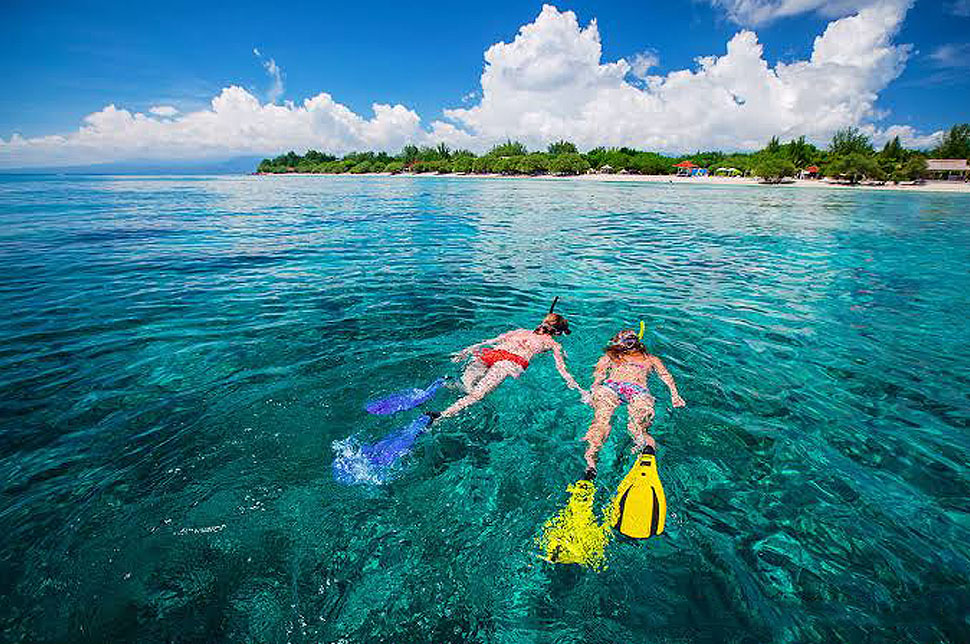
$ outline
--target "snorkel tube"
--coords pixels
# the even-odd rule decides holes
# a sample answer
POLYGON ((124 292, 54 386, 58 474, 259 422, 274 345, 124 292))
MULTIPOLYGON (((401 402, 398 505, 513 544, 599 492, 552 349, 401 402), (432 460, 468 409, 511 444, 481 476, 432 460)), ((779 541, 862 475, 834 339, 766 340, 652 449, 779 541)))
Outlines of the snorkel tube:
POLYGON ((546 334, 551 336, 564 335, 568 335, 571 333, 568 322, 565 317, 555 313, 554 311, 560 296, 556 296, 553 300, 548 312, 541 323, 534 331, 534 333, 541 334, 546 334))

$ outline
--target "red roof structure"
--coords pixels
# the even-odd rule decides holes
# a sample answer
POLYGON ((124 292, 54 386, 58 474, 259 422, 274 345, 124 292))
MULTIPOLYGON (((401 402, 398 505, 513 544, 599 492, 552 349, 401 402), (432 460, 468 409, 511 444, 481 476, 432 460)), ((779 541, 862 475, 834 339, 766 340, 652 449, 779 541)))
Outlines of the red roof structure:
POLYGON ((690 169, 699 167, 688 160, 674 165, 673 167, 683 168, 690 169))
POLYGON ((817 166, 812 166, 805 168, 806 172, 811 173, 818 173, 821 169, 817 166))

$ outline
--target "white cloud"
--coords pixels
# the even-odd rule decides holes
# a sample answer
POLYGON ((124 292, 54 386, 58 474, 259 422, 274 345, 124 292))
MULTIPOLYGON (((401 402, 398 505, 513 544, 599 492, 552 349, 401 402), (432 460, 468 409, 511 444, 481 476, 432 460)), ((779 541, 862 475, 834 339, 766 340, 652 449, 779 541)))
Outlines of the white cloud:
POLYGON ((832 22, 815 41, 811 59, 771 67, 763 58, 762 47, 753 31, 741 31, 730 40, 725 54, 698 58, 697 69, 674 71, 662 77, 652 77, 646 88, 640 89, 623 80, 632 67, 624 60, 603 63, 596 21, 582 29, 573 12, 561 12, 547 4, 534 22, 523 27, 512 42, 493 45, 485 54, 486 68, 482 76, 482 101, 472 108, 446 110, 445 115, 459 123, 478 138, 491 141, 517 137, 535 146, 564 136, 585 147, 599 144, 627 145, 667 151, 682 151, 702 148, 749 149, 760 147, 773 135, 788 137, 804 134, 817 141, 826 141, 837 128, 863 124, 877 116, 874 106, 878 93, 901 72, 911 49, 891 42, 909 7, 909 1, 870 6, 855 15, 832 22))
POLYGON ((267 90, 267 99, 269 103, 276 103, 284 92, 283 73, 273 58, 266 59, 262 54, 258 48, 254 47, 253 52, 263 66, 271 80, 270 86, 267 90))
POLYGON ((172 117, 178 114, 179 112, 175 107, 166 105, 160 105, 158 106, 153 106, 149 108, 149 112, 154 115, 164 117, 172 117))
POLYGON ((885 3, 885 0, 709 0, 713 6, 723 8, 730 19, 741 25, 752 26, 762 25, 777 19, 812 12, 828 18, 841 17, 855 13, 865 8, 885 3))
POLYGON ((439 142, 480 151, 509 137, 538 149, 563 137, 586 149, 595 145, 623 145, 672 153, 705 149, 757 149, 775 134, 785 138, 803 135, 824 144, 838 127, 860 126, 879 142, 897 134, 914 146, 929 138, 906 126, 875 127, 886 115, 876 109, 878 94, 901 73, 912 48, 892 42, 912 1, 895 0, 865 7, 856 14, 833 21, 815 41, 810 59, 770 65, 754 32, 738 31, 720 55, 698 57, 696 67, 650 77, 649 48, 642 59, 604 61, 596 20, 582 28, 575 15, 546 5, 534 22, 524 25, 512 41, 496 43, 486 51, 480 92, 462 101, 468 107, 445 110, 445 118, 423 127, 419 115, 403 105, 373 104, 373 117, 360 116, 324 92, 299 104, 264 102, 240 86, 225 87, 206 109, 183 114, 170 112, 168 106, 157 106, 144 115, 111 105, 86 117, 79 130, 62 136, 0 138, 0 167, 59 165, 131 159, 223 158, 238 155, 274 155, 287 150, 319 149, 337 153, 365 149, 398 150, 407 143, 432 144, 439 142), (630 74, 646 81, 628 81, 630 74))
POLYGON ((944 68, 970 68, 970 43, 964 43, 960 44, 944 44, 935 49, 929 56, 936 66, 944 68))
POLYGON ((954 0, 950 6, 950 11, 955 15, 962 17, 970 17, 970 0, 954 0))
POLYGON ((911 149, 925 149, 932 148, 940 142, 943 132, 939 131, 926 135, 920 134, 911 126, 892 125, 882 130, 877 129, 871 126, 865 126, 861 129, 871 136, 875 145, 881 146, 895 137, 899 137, 902 145, 911 149))
POLYGON ((649 70, 660 65, 659 54, 654 50, 649 50, 635 54, 630 62, 630 73, 638 79, 646 81, 649 77, 649 70))
POLYGON ((262 103, 244 88, 233 86, 223 90, 206 109, 181 115, 173 119, 133 112, 111 105, 86 117, 81 128, 68 136, 50 136, 26 139, 14 134, 7 142, 0 138, 0 166, 8 167, 89 163, 129 159, 177 159, 222 158, 244 154, 276 154, 287 149, 303 150, 309 147, 340 152, 356 149, 398 149, 412 140, 425 141, 428 134, 421 129, 418 114, 400 105, 373 104, 374 117, 365 120, 324 92, 298 105, 262 103))

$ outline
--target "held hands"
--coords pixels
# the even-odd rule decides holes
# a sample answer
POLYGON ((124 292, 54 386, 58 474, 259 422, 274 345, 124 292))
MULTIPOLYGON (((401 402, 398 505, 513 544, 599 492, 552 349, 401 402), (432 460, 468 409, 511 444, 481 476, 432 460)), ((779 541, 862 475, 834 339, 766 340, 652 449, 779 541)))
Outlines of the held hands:
POLYGON ((673 407, 678 408, 685 407, 686 403, 682 397, 678 394, 674 394, 671 398, 671 400, 673 407))
POLYGON ((587 405, 592 405, 592 397, 590 393, 580 388, 579 391, 581 398, 582 402, 587 405))
POLYGON ((452 362, 459 363, 466 359, 472 353, 468 349, 464 349, 454 354, 451 358, 452 362))

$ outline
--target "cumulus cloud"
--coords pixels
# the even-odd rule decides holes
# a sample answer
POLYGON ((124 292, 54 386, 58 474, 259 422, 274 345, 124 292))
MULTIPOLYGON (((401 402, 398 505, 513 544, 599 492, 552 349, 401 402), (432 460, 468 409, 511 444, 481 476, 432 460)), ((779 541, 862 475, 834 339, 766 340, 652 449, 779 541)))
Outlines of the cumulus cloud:
POLYGON ((603 62, 596 20, 582 28, 573 12, 562 12, 547 4, 534 22, 523 27, 512 42, 495 44, 485 53, 481 103, 470 108, 446 110, 445 114, 480 139, 495 141, 511 137, 536 145, 565 136, 581 145, 630 145, 666 151, 682 151, 702 148, 753 149, 760 147, 772 136, 792 137, 804 134, 817 141, 826 141, 837 128, 864 124, 878 116, 874 108, 879 92, 900 74, 912 48, 891 42, 910 5, 909 0, 872 5, 853 15, 831 22, 815 42, 810 60, 768 65, 755 32, 744 30, 732 37, 723 55, 698 58, 696 69, 676 71, 654 78, 642 89, 623 80, 633 69, 627 61, 603 62))
POLYGON ((398 149, 412 140, 424 141, 430 134, 420 128, 420 119, 416 113, 400 105, 374 104, 372 119, 363 118, 325 93, 306 100, 301 105, 262 103, 244 88, 232 86, 223 90, 206 109, 185 114, 173 119, 129 111, 112 105, 88 116, 79 130, 67 136, 50 136, 26 139, 16 135, 6 141, 0 140, 0 165, 5 167, 89 163, 129 159, 175 159, 222 158, 243 154, 274 154, 289 148, 302 150, 311 147, 324 150, 347 151, 354 149, 398 149))
POLYGON ((635 54, 630 61, 630 73, 635 77, 644 81, 648 80, 650 75, 649 70, 660 65, 659 54, 654 50, 648 50, 635 54))
POLYGON ((157 106, 153 106, 149 108, 149 112, 154 115, 162 117, 172 117, 178 114, 179 112, 175 107, 166 105, 159 105, 157 106))
POLYGON ((777 19, 812 12, 829 18, 840 17, 855 13, 862 9, 881 3, 884 0, 710 0, 711 4, 724 10, 730 19, 739 24, 749 26, 757 26, 768 23, 777 19))
POLYGON ((279 97, 271 91, 266 103, 239 86, 225 87, 206 109, 182 114, 167 106, 157 106, 144 115, 111 105, 86 117, 78 131, 62 136, 0 139, 0 167, 54 165, 135 159, 223 158, 243 154, 264 155, 311 148, 339 153, 364 149, 396 151, 407 143, 432 144, 439 142, 480 151, 508 138, 519 139, 534 148, 543 148, 551 141, 566 138, 585 148, 600 145, 623 145, 668 152, 681 152, 699 149, 748 150, 760 148, 771 136, 792 137, 803 135, 824 144, 839 127, 860 126, 878 142, 897 135, 912 146, 933 139, 906 126, 876 127, 886 115, 876 109, 878 94, 901 73, 912 47, 892 42, 911 4, 911 0, 885 0, 833 21, 816 39, 809 59, 769 65, 755 32, 741 29, 719 54, 699 57, 694 68, 651 76, 657 53, 647 49, 628 60, 604 61, 596 20, 582 27, 575 14, 546 5, 534 21, 523 26, 510 42, 498 42, 486 51, 480 91, 461 100, 465 107, 444 110, 445 119, 423 125, 417 113, 402 105, 374 104, 372 117, 361 116, 323 92, 300 103, 274 104, 279 97))
POLYGON ((270 86, 267 90, 267 99, 269 103, 276 103, 284 92, 283 73, 273 58, 265 58, 258 48, 254 47, 253 54, 257 57, 269 76, 271 82, 270 86))

